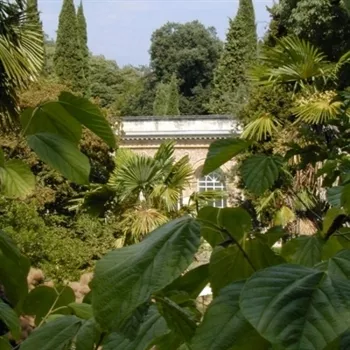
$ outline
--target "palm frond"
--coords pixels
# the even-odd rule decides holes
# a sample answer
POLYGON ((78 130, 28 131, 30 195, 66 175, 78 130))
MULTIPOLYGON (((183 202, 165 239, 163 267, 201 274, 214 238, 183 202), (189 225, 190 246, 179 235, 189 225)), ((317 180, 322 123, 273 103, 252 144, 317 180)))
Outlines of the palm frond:
POLYGON ((176 187, 170 187, 166 185, 161 183, 162 184, 158 184, 154 187, 152 192, 150 196, 150 199, 156 203, 159 203, 159 207, 165 207, 167 211, 172 211, 176 210, 179 202, 180 196, 180 190, 176 187))
POLYGON ((278 132, 278 128, 282 125, 278 120, 278 119, 267 113, 260 117, 248 123, 240 137, 242 138, 255 140, 259 141, 264 140, 271 136, 275 133, 278 132))
POLYGON ((152 158, 141 155, 137 155, 136 157, 132 157, 125 162, 121 167, 114 170, 108 182, 108 186, 116 191, 120 191, 120 195, 122 199, 134 195, 138 197, 141 191, 146 196, 149 194, 154 184, 161 175, 161 172, 154 162, 152 158))
POLYGON ((326 123, 330 120, 334 119, 338 117, 342 114, 343 108, 343 103, 340 101, 335 99, 337 95, 332 91, 328 91, 323 93, 314 95, 309 98, 303 99, 298 101, 299 105, 292 109, 292 112, 297 116, 297 122, 303 122, 309 124, 322 124, 326 123))
POLYGON ((167 142, 163 142, 159 147, 155 155, 154 154, 154 159, 156 162, 165 163, 171 162, 175 159, 173 158, 175 147, 175 142, 173 141, 165 141, 167 142))
POLYGON ((135 243, 141 240, 144 236, 152 231, 158 227, 164 224, 168 221, 167 217, 157 210, 152 208, 145 208, 140 206, 133 209, 129 210, 123 214, 121 222, 119 223, 122 230, 124 234, 129 236, 129 243, 135 243))
POLYGON ((193 175, 193 170, 190 164, 189 157, 186 155, 179 160, 174 164, 173 164, 169 173, 167 177, 164 181, 164 182, 167 186, 176 188, 180 189, 184 189, 185 186, 189 184, 189 182, 193 175))
POLYGON ((277 41, 276 47, 264 47, 261 54, 260 60, 262 64, 254 67, 249 73, 251 80, 260 84, 283 84, 288 83, 293 84, 295 89, 298 87, 304 87, 309 83, 319 79, 325 83, 328 78, 333 77, 333 68, 327 60, 325 55, 317 48, 308 42, 295 36, 285 37, 277 41))
POLYGON ((18 115, 18 101, 17 90, 24 89, 33 81, 35 81, 41 72, 44 60, 43 34, 37 26, 28 23, 24 0, 10 1, 2 1, 0 3, 0 96, 1 100, 0 111, 0 122, 1 126, 6 127, 10 125, 13 118, 18 115))

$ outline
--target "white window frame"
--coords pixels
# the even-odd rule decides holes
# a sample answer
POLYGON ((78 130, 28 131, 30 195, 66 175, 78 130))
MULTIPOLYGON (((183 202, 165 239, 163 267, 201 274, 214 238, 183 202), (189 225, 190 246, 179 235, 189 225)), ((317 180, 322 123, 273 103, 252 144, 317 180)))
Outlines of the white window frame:
MULTIPOLYGON (((225 177, 223 171, 220 169, 206 175, 198 178, 197 183, 197 188, 198 192, 202 192, 211 190, 216 191, 225 191, 226 189, 225 177)), ((227 206, 227 202, 226 198, 222 197, 223 198, 215 200, 211 203, 209 203, 215 207, 222 208, 223 208, 227 206)))

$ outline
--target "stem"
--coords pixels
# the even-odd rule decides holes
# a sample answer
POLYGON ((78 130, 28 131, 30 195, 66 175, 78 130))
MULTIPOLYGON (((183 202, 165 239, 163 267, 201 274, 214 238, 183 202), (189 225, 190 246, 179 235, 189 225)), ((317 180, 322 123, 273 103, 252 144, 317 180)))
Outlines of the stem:
MULTIPOLYGON (((59 309, 60 309, 60 307, 55 309, 55 307, 59 299, 59 298, 65 289, 65 286, 60 293, 56 293, 58 294, 54 302, 50 308, 48 312, 45 316, 41 321, 38 326, 39 329, 44 323, 45 323, 47 319, 50 315, 53 312, 59 309)), ((57 290, 55 287, 55 291, 57 292, 57 290)))
POLYGON ((257 270, 252 262, 250 258, 239 242, 230 234, 230 232, 225 229, 224 231, 237 246, 249 264, 254 271, 255 273, 257 270))
MULTIPOLYGON (((254 271, 258 271, 257 270, 252 262, 250 258, 242 246, 231 234, 228 230, 221 228, 218 226, 209 221, 197 218, 197 220, 210 225, 214 230, 220 234, 224 233, 229 239, 222 243, 225 243, 225 246, 227 246, 227 243, 232 243, 236 244, 238 248, 241 252, 247 261, 254 271)), ((224 239, 227 237, 221 237, 224 239)))

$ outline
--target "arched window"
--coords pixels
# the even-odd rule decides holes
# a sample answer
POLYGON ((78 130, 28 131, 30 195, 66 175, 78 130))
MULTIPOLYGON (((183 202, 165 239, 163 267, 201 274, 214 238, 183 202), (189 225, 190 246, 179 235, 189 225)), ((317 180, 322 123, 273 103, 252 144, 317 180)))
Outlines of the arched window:
MULTIPOLYGON (((222 170, 219 169, 205 176, 200 177, 198 180, 198 191, 200 192, 211 191, 225 191, 226 189, 224 172, 223 174, 222 170)), ((207 204, 214 206, 215 207, 222 208, 227 206, 227 203, 226 198, 222 197, 224 198, 217 199, 207 204)))

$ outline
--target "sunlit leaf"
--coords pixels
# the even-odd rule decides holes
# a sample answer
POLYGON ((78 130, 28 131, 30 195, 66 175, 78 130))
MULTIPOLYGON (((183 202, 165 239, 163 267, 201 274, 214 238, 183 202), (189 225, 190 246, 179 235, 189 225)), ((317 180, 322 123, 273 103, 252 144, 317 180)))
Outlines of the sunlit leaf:
POLYGON ((261 154, 262 155, 255 155, 250 157, 244 161, 241 167, 241 171, 244 182, 248 189, 255 194, 260 195, 264 193, 267 189, 271 188, 279 176, 281 165, 282 167, 282 161, 281 157, 275 156, 269 156, 261 154))
POLYGON ((75 145, 67 140, 57 135, 46 133, 41 133, 27 136, 27 141, 30 147, 33 149, 40 159, 59 172, 68 179, 79 184, 89 184, 89 179, 90 167, 89 160, 85 155, 81 153, 75 145))
POLYGON ((249 142, 241 139, 235 138, 230 138, 228 139, 224 139, 215 141, 210 145, 203 169, 202 174, 206 175, 217 169, 224 164, 240 153, 248 148, 250 144, 249 142))

